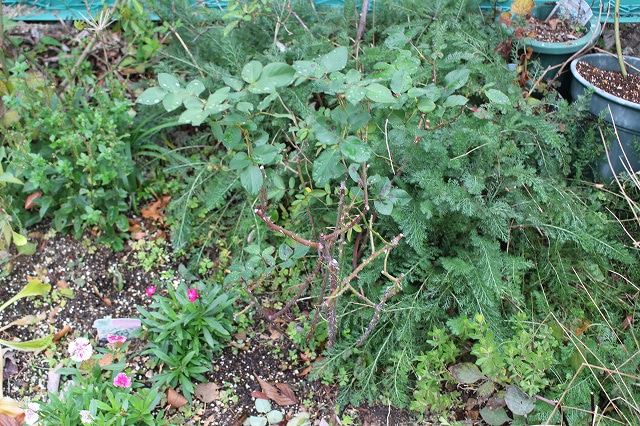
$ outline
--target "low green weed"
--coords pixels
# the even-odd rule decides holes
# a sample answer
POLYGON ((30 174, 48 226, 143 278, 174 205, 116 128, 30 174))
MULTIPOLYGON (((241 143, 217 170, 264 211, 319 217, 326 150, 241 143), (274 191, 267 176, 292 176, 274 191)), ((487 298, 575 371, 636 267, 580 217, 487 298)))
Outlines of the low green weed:
POLYGON ((212 285, 199 282, 188 285, 181 281, 175 288, 172 283, 167 283, 167 296, 154 295, 157 289, 155 286, 148 289, 147 294, 154 297, 154 302, 146 309, 138 306, 149 347, 143 353, 151 355, 158 363, 163 365, 163 371, 150 379, 160 386, 179 387, 186 398, 190 401, 194 390, 193 380, 206 381, 205 373, 210 370, 212 357, 222 349, 224 343, 229 340, 234 329, 231 306, 234 301, 233 295, 223 292, 221 285, 212 285))
POLYGON ((75 86, 68 90, 64 99, 49 91, 42 81, 39 89, 30 88, 26 63, 17 63, 11 71, 14 76, 21 77, 23 82, 14 94, 3 97, 6 105, 14 109, 20 116, 20 120, 11 124, 5 131, 2 144, 10 147, 9 170, 24 183, 24 187, 10 191, 15 203, 24 203, 29 196, 33 206, 17 215, 27 228, 47 216, 53 217, 53 227, 61 232, 71 230, 78 238, 87 227, 100 229, 99 241, 120 249, 128 227, 126 214, 130 208, 129 202, 136 186, 133 160, 128 137, 132 119, 129 113, 131 105, 124 95, 123 89, 116 81, 108 80, 105 88, 90 78, 86 87, 75 86))
POLYGON ((474 319, 462 316, 449 320, 444 328, 434 327, 427 334, 428 349, 415 358, 416 389, 410 409, 423 413, 428 410, 435 413, 443 412, 461 405, 460 392, 454 387, 459 384, 474 387, 480 399, 486 400, 500 387, 515 385, 528 395, 538 394, 548 389, 552 382, 550 378, 555 375, 554 367, 558 360, 560 343, 553 328, 544 324, 532 324, 525 314, 520 313, 513 317, 510 333, 502 339, 498 338, 482 315, 476 315, 474 319))

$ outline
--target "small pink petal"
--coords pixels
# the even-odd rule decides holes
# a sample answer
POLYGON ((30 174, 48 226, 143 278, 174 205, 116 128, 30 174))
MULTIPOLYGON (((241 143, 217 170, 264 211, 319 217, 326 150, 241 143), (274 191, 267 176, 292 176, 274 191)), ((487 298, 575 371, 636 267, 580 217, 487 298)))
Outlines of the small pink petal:
POLYGON ((187 290, 187 295, 190 302, 195 302, 196 299, 198 299, 199 295, 196 288, 192 288, 187 290))
POLYGON ((157 286, 148 286, 146 290, 146 295, 149 297, 153 296, 155 293, 157 289, 157 286))

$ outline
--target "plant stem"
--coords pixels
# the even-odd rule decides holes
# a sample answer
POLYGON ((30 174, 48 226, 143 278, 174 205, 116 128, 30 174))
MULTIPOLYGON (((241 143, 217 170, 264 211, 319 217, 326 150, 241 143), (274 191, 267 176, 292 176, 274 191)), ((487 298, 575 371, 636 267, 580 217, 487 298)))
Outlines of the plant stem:
POLYGON ((2 66, 2 72, 8 80, 9 77, 9 69, 4 52, 4 20, 3 9, 0 3, 0 66, 2 66))
POLYGON ((621 72, 623 77, 627 77, 627 72, 623 57, 620 36, 620 0, 616 0, 615 4, 614 15, 614 31, 616 51, 621 72))

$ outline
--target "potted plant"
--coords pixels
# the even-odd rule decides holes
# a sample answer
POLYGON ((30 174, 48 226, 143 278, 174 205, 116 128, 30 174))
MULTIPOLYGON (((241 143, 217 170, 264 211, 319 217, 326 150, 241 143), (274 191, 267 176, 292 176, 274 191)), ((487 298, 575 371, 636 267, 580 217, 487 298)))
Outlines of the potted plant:
POLYGON ((617 136, 611 139, 608 151, 608 159, 603 160, 598 166, 598 172, 604 179, 610 179, 615 175, 628 171, 640 171, 640 162, 633 148, 634 139, 640 141, 640 94, 638 88, 640 81, 640 59, 622 55, 619 23, 620 17, 619 12, 620 0, 616 0, 614 15, 614 29, 617 55, 613 55, 600 53, 587 55, 574 59, 571 64, 572 81, 571 86, 571 96, 575 100, 589 90, 593 91, 589 110, 595 116, 603 116, 604 120, 615 125, 617 136))
POLYGON ((532 0, 515 0, 510 7, 510 12, 501 16, 500 21, 513 28, 514 37, 521 40, 521 45, 527 50, 520 56, 526 72, 528 59, 538 60, 544 72, 538 81, 542 80, 549 82, 558 81, 558 90, 563 97, 568 97, 571 78, 570 72, 564 72, 563 64, 567 63, 576 54, 593 46, 600 36, 601 26, 598 18, 593 14, 590 4, 585 0, 580 0, 571 2, 563 1, 556 3, 536 3, 532 0))

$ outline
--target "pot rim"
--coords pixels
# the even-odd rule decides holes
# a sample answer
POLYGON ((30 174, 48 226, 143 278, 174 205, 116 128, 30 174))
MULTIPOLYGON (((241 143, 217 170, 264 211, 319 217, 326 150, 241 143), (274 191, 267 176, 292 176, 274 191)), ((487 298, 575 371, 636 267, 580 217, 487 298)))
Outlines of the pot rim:
MULTIPOLYGON (((574 78, 580 82, 585 87, 594 89, 594 92, 600 96, 614 103, 636 110, 640 110, 640 104, 628 101, 614 95, 595 86, 585 79, 577 70, 576 66, 578 62, 587 58, 604 57, 611 58, 617 66, 617 56, 603 53, 592 53, 575 58, 570 65, 571 72, 574 78)), ((640 58, 629 56, 623 56, 624 60, 633 59, 640 62, 640 58)))
MULTIPOLYGON (((589 29, 586 34, 579 38, 578 39, 564 42, 551 42, 539 41, 528 38, 524 38, 524 44, 532 48, 534 52, 548 54, 562 54, 575 53, 586 46, 595 44, 600 36, 602 27, 598 18, 595 13, 589 21, 589 29)), ((536 3, 535 8, 548 6, 544 3, 536 3)), ((583 4, 591 9, 590 5, 586 1, 582 0, 583 4)))

